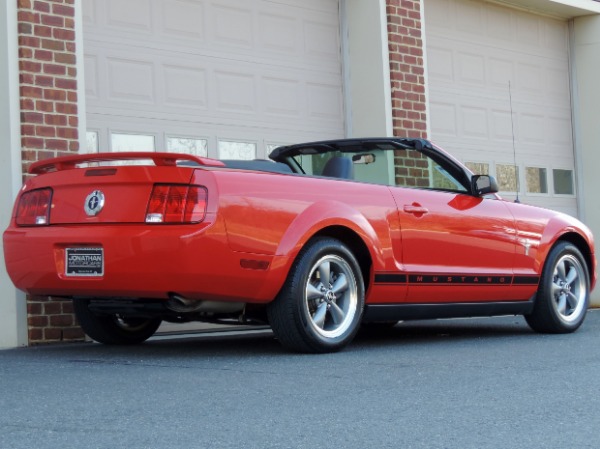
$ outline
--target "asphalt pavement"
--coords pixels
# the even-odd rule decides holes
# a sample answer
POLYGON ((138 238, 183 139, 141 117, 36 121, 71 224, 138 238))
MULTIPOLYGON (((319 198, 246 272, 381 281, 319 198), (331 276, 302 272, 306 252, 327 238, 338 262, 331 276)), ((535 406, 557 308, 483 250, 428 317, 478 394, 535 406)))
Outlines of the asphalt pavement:
POLYGON ((363 330, 347 349, 337 354, 303 355, 286 353, 268 330, 212 332, 190 336, 155 339, 137 347, 109 347, 94 343, 54 345, 0 351, 0 448, 425 448, 600 448, 600 311, 592 311, 579 331, 569 335, 542 335, 531 332, 521 317, 402 323, 390 329, 363 330))

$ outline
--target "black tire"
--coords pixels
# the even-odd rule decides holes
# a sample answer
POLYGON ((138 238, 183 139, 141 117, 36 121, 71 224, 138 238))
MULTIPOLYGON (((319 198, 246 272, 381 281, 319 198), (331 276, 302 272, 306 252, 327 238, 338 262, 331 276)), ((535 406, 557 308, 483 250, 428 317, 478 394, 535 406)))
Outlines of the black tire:
POLYGON ((315 353, 322 353, 338 351, 350 343, 358 331, 364 307, 364 283, 359 264, 350 250, 342 243, 334 238, 315 238, 303 248, 294 262, 287 279, 279 295, 269 306, 267 310, 270 323, 275 335, 285 348, 298 352, 315 353), (329 280, 320 280, 329 275, 329 280))
POLYGON ((98 342, 110 345, 132 345, 142 343, 153 335, 160 325, 162 320, 159 318, 149 318, 122 316, 117 314, 107 315, 97 315, 88 309, 89 300, 83 299, 73 299, 73 305, 75 314, 83 330, 89 337, 98 342))
POLYGON ((551 250, 545 262, 532 313, 525 316, 526 321, 533 330, 543 333, 570 333, 578 329, 584 321, 589 303, 589 295, 590 289, 589 272, 586 261, 577 247, 567 242, 558 242, 551 250))

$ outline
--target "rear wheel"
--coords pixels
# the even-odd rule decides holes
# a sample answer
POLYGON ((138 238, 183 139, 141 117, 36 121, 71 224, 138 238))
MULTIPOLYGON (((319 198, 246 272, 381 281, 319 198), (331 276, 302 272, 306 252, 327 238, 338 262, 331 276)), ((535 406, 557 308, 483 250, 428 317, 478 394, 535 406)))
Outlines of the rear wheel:
POLYGON ((590 284, 588 267, 580 251, 573 245, 567 242, 559 242, 551 250, 545 263, 533 311, 530 315, 524 316, 531 328, 538 332, 555 333, 566 333, 575 331, 583 322, 588 308, 590 284))
POLYGON ((278 297, 268 307, 269 320, 275 334, 286 348, 301 352, 325 353, 340 350, 354 338, 359 327, 364 306, 364 286, 360 267, 351 251, 343 244, 337 240, 329 238, 318 238, 309 243, 299 254, 278 297))
POLYGON ((127 345, 138 344, 143 342, 152 336, 161 324, 161 318, 155 318, 133 317, 119 314, 101 315, 97 315, 89 310, 89 300, 81 299, 73 299, 74 312, 84 332, 92 339, 101 343, 115 345, 127 345))

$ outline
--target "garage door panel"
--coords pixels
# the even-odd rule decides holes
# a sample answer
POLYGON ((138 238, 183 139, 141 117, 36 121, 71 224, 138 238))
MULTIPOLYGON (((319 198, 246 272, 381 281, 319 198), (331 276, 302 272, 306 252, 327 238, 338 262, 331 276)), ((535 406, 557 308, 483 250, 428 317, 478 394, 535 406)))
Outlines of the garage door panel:
POLYGON ((337 60, 339 53, 339 33, 337 27, 331 26, 331 21, 327 21, 318 18, 304 21, 304 50, 307 56, 323 61, 332 60, 337 60))
POLYGON ((264 113, 271 115, 284 115, 296 119, 300 118, 303 107, 302 92, 303 91, 301 83, 295 79, 273 76, 274 77, 265 76, 262 79, 260 98, 264 101, 264 113))
POLYGON ((487 109, 483 107, 462 105, 459 109, 459 131, 464 137, 489 139, 488 124, 488 113, 487 109))
POLYGON ((475 52, 460 51, 455 53, 457 62, 456 66, 458 69, 457 78, 458 82, 471 85, 476 84, 482 86, 484 86, 486 82, 485 71, 485 58, 482 54, 475 52))
POLYGON ((506 8, 494 5, 490 5, 487 9, 486 26, 488 36, 496 41, 505 42, 512 40, 513 16, 512 11, 506 8))
POLYGON ((245 6, 252 2, 222 2, 219 4, 211 4, 211 19, 209 22, 209 28, 212 40, 217 44, 226 46, 233 45, 249 49, 253 47, 253 39, 254 35, 253 30, 254 24, 253 11, 245 6))
POLYGON ((152 12, 150 0, 130 0, 126 1, 118 0, 106 0, 105 15, 106 25, 116 29, 125 28, 146 34, 150 34, 152 29, 152 12))
MULTIPOLYGON (((559 145, 566 149, 572 148, 572 127, 571 118, 570 115, 561 117, 557 116, 551 116, 547 118, 547 124, 546 128, 548 131, 546 135, 548 144, 559 145)), ((572 161, 572 155, 569 153, 569 160, 572 161)))
POLYGON ((545 135, 546 127, 544 121, 544 116, 541 114, 530 113, 532 114, 523 113, 519 115, 520 133, 520 139, 526 144, 543 144, 545 141, 545 135))
POLYGON ((170 65, 166 63, 162 67, 164 78, 164 105, 178 108, 182 107, 194 110, 205 111, 208 109, 208 81, 209 73, 205 68, 200 66, 170 65))
POLYGON ((568 70, 565 68, 565 64, 548 65, 546 68, 544 73, 545 91, 549 100, 553 100, 554 104, 563 106, 570 102, 570 78, 568 70))
POLYGON ((254 75, 240 72, 231 72, 217 69, 214 73, 214 91, 216 95, 215 101, 216 101, 215 107, 217 111, 228 113, 252 113, 257 111, 256 79, 254 75))
POLYGON ((515 14, 516 18, 516 32, 515 36, 517 41, 523 43, 524 48, 539 48, 542 43, 542 33, 543 27, 538 17, 528 14, 515 14))
POLYGON ((462 34, 470 37, 479 36, 485 32, 484 26, 485 14, 481 2, 474 0, 466 0, 461 2, 454 2, 455 25, 458 29, 462 30, 462 34))
POLYGON ((123 59, 114 57, 110 57, 105 60, 107 72, 107 101, 113 101, 134 102, 140 104, 157 104, 155 89, 155 69, 154 64, 150 61, 123 59))
POLYGON ((430 112, 432 127, 434 123, 435 128, 432 128, 432 134, 438 139, 442 137, 456 137, 458 134, 457 129, 456 106, 453 102, 444 102, 440 97, 434 102, 430 102, 430 112))
POLYGON ((505 110, 502 107, 497 109, 491 109, 490 116, 490 130, 491 132, 490 137, 492 141, 501 142, 504 144, 512 140, 513 133, 510 112, 505 110))
POLYGON ((195 42, 204 42, 206 38, 206 18, 205 5, 196 1, 184 0, 163 0, 160 5, 160 11, 159 32, 164 36, 179 39, 191 40, 195 42))
POLYGON ((337 2, 318 0, 305 0, 301 2, 297 0, 260 0, 261 8, 264 9, 274 9, 278 7, 284 7, 291 15, 300 14, 304 14, 307 12, 323 15, 324 14, 337 14, 339 6, 337 2))
POLYGON ((280 6, 278 11, 261 12, 259 18, 259 32, 258 36, 260 45, 266 49, 279 53, 298 53, 300 44, 298 41, 299 31, 299 20, 295 17, 291 17, 281 10, 280 6))
POLYGON ((569 43, 568 30, 565 26, 564 21, 548 19, 544 21, 545 31, 545 41, 546 47, 555 49, 563 53, 569 52, 569 43))
POLYGON ((86 54, 84 57, 85 90, 86 101, 98 101, 100 92, 99 87, 99 80, 98 55, 94 55, 86 54))
POLYGON ((427 51, 428 57, 428 75, 430 81, 434 80, 445 81, 451 86, 454 82, 454 59, 453 50, 451 49, 439 47, 433 43, 428 43, 427 51))
POLYGON ((495 57, 489 57, 487 62, 489 84, 490 88, 494 88, 502 90, 507 90, 507 80, 515 80, 515 65, 513 59, 509 57, 502 57, 502 54, 495 57))

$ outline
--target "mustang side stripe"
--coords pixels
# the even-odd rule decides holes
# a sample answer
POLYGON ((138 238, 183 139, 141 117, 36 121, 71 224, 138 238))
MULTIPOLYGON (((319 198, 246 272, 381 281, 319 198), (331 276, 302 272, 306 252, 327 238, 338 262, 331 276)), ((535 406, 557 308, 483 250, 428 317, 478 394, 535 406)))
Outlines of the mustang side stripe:
POLYGON ((375 274, 375 284, 399 284, 420 285, 508 285, 538 285, 540 278, 539 276, 525 276, 517 275, 513 276, 493 275, 484 274, 480 275, 433 274, 375 274))

